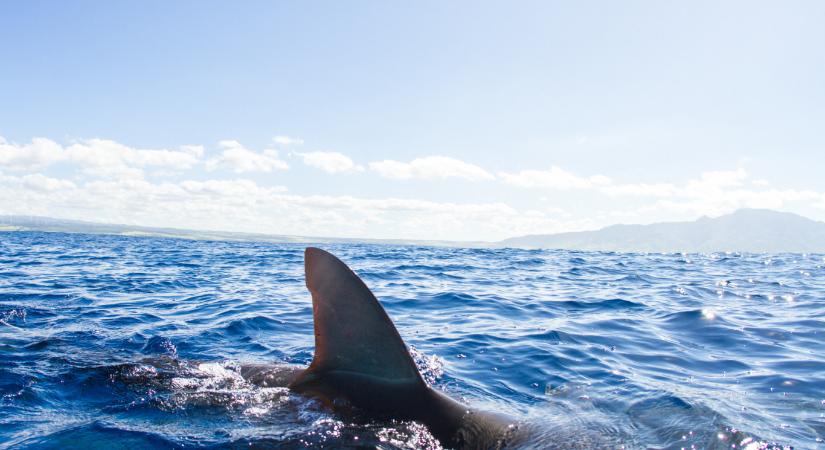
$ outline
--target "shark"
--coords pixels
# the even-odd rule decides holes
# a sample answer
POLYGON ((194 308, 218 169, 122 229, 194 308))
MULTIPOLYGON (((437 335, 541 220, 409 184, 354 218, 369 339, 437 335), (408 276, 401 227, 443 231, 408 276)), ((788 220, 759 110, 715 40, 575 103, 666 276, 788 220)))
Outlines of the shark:
POLYGON ((274 368, 264 365, 243 366, 240 374, 251 383, 266 386, 286 386, 292 391, 319 401, 336 414, 373 420, 393 419, 412 421, 423 424, 444 447, 458 449, 499 449, 512 447, 524 440, 517 421, 505 415, 476 409, 462 403, 427 385, 414 362, 407 347, 392 321, 375 296, 359 276, 337 257, 322 249, 311 247, 305 249, 305 281, 312 298, 314 325, 315 351, 311 364, 305 368, 274 368))
MULTIPOLYGON (((632 437, 573 424, 553 422, 551 427, 541 422, 521 420, 496 412, 485 411, 463 403, 428 385, 419 371, 404 341, 387 313, 361 278, 335 255, 318 248, 305 248, 305 281, 312 298, 315 351, 309 367, 267 363, 233 365, 231 371, 248 383, 262 387, 277 387, 279 393, 295 393, 302 397, 316 400, 335 415, 355 423, 381 423, 392 419, 422 424, 443 447, 453 449, 502 449, 551 448, 569 450, 624 448, 642 446, 632 437)), ((215 362, 188 361, 172 356, 161 356, 130 363, 102 366, 107 379, 160 391, 166 389, 179 390, 177 380, 214 370, 215 362)), ((744 448, 763 448, 757 438, 728 427, 725 431, 709 433, 705 447, 711 449, 730 448, 731 442, 741 442, 744 448)), ((674 411, 666 406, 649 414, 670 414, 674 411)), ((701 414, 702 408, 690 405, 690 414, 701 414)), ((719 414, 711 411, 709 415, 716 424, 719 414)), ((198 402, 210 402, 209 397, 198 396, 198 402)), ((219 392, 214 401, 221 403, 225 399, 219 392)))

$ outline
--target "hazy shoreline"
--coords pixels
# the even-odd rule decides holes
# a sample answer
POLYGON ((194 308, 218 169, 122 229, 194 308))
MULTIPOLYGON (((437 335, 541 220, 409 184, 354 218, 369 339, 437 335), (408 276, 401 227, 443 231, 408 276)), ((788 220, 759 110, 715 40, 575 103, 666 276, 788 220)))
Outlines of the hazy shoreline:
POLYGON ((733 213, 714 218, 703 217, 691 222, 667 222, 643 225, 633 224, 611 225, 600 230, 519 236, 493 242, 404 239, 382 239, 287 235, 206 230, 199 230, 100 223, 44 217, 11 215, 0 216, 0 231, 39 231, 203 240, 280 243, 308 243, 321 244, 354 243, 469 248, 536 248, 601 251, 663 253, 685 252, 690 253, 702 253, 731 251, 757 253, 825 253, 825 223, 816 221, 791 213, 757 209, 742 209, 733 213))

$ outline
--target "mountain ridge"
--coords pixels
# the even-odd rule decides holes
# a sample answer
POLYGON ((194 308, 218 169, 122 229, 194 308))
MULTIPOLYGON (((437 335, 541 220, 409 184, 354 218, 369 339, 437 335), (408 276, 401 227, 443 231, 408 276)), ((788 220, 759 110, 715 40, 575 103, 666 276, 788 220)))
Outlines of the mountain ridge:
POLYGON ((730 251, 761 253, 825 253, 825 222, 816 221, 793 213, 762 209, 741 209, 732 213, 713 218, 705 216, 693 221, 665 222, 650 224, 618 224, 605 227, 599 230, 518 236, 495 242, 398 239, 343 238, 182 229, 176 228, 101 223, 39 216, 0 215, 0 231, 38 231, 212 240, 245 241, 280 243, 358 243, 486 248, 512 247, 602 251, 667 253, 676 252, 699 253, 730 251))
POLYGON ((664 222, 644 225, 630 224, 613 225, 592 231, 529 235, 510 238, 497 242, 501 246, 523 248, 548 248, 605 251, 636 252, 686 252, 690 253, 728 251, 763 253, 780 253, 785 252, 814 253, 825 252, 825 224, 793 213, 762 209, 742 209, 714 218, 704 216, 694 221, 664 222))

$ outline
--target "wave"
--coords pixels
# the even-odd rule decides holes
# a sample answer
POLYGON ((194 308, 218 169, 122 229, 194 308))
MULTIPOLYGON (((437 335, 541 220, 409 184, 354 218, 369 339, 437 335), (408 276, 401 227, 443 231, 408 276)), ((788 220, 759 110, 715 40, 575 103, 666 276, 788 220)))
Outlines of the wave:
MULTIPOLYGON (((336 244, 329 247, 359 272, 395 321, 423 373, 434 387, 483 408, 511 413, 538 427, 539 448, 577 441, 612 448, 726 448, 746 440, 815 449, 824 432, 818 420, 823 411, 825 311, 825 255, 658 254, 501 249, 464 249, 382 245, 336 244)), ((241 243, 39 233, 5 233, 0 242, 0 443, 0 448, 57 448, 63 446, 128 445, 153 448, 337 447, 360 444, 385 448, 416 448, 432 444, 424 431, 406 423, 340 423, 316 403, 280 392, 259 391, 237 379, 234 368, 247 362, 308 364, 312 359, 314 344, 311 301, 303 280, 303 246, 295 244, 241 243)))

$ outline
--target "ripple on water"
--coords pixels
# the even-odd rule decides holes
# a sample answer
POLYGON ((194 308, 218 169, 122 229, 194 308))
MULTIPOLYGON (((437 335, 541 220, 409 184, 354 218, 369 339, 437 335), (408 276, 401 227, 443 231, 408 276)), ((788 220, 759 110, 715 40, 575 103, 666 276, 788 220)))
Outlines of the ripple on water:
MULTIPOLYGON (((825 255, 649 254, 502 249, 474 249, 336 244, 325 246, 351 264, 381 300, 398 325, 425 380, 434 387, 480 407, 524 418, 538 448, 566 448, 577 443, 586 448, 767 448, 770 443, 823 449, 825 402, 825 303, 825 255)), ((0 443, 0 448, 176 448, 321 447, 438 448, 438 442, 419 424, 400 422, 343 423, 316 403, 279 388, 258 388, 239 375, 240 363, 309 363, 313 349, 312 309, 303 278, 303 245, 181 240, 21 232, 0 235, 0 443)))

